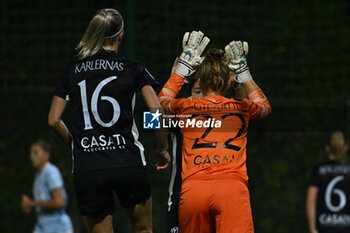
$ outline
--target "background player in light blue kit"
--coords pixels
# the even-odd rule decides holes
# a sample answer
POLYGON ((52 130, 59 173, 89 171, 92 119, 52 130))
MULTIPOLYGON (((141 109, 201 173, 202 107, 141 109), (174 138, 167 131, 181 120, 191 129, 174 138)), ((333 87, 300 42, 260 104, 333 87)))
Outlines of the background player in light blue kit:
POLYGON ((37 221, 33 233, 73 233, 70 217, 65 213, 65 207, 67 203, 67 197, 61 173, 57 167, 49 162, 51 151, 51 145, 43 140, 39 140, 32 144, 30 151, 30 158, 34 167, 39 171, 36 173, 33 188, 34 201, 23 193, 22 198, 21 207, 25 213, 30 213, 34 207, 37 215, 37 221))

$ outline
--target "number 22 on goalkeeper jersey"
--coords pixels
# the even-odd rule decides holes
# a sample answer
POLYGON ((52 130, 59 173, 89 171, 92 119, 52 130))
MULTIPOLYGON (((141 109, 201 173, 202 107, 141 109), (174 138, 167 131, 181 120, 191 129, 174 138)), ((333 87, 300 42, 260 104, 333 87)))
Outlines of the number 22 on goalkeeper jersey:
POLYGON ((200 99, 188 98, 174 99, 182 85, 184 79, 176 74, 173 74, 163 88, 158 97, 163 105, 172 113, 180 115, 180 120, 184 121, 186 126, 181 129, 183 137, 182 156, 183 154, 182 175, 182 179, 193 178, 220 178, 236 176, 247 182, 246 157, 247 131, 249 122, 252 118, 257 120, 262 118, 269 114, 271 110, 270 104, 266 98, 260 99, 259 96, 264 96, 260 88, 249 94, 249 99, 231 99, 220 96, 206 96, 200 99), (201 124, 192 124, 197 121, 201 121, 201 124), (208 126, 203 125, 205 121, 209 122, 208 126))

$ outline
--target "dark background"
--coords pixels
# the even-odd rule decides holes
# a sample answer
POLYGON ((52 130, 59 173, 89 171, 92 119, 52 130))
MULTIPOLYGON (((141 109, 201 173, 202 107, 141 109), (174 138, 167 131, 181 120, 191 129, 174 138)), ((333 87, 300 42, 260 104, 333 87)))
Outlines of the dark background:
MULTIPOLYGON (((248 138, 248 169, 255 228, 257 233, 293 233, 308 232, 305 211, 305 195, 308 177, 313 164, 327 159, 324 148, 332 131, 337 129, 349 136, 350 118, 349 114, 350 36, 350 1, 281 1, 231 1, 225 0, 217 1, 201 0, 183 1, 163 0, 103 1, 82 0, 43 1, 5 0, 0 3, 0 190, 0 231, 6 233, 31 232, 35 221, 34 214, 26 215, 21 212, 19 204, 22 193, 30 194, 35 172, 28 159, 29 149, 32 142, 39 138, 47 139, 55 145, 55 154, 51 160, 61 168, 70 198, 68 211, 73 221, 76 232, 85 232, 78 211, 72 188, 71 160, 69 151, 47 126, 47 115, 57 75, 75 54, 74 49, 80 40, 92 16, 99 8, 113 7, 121 12, 125 20, 125 36, 120 53, 141 62, 162 84, 167 80, 173 60, 180 53, 183 32, 193 30, 201 30, 212 39, 208 47, 222 48, 232 40, 245 40, 249 42, 250 50, 248 62, 254 79, 261 86, 271 103, 274 112, 268 119, 252 124, 248 138)), ((141 130, 141 138, 147 150, 148 168, 152 185, 154 232, 164 232, 168 186, 171 169, 159 172, 154 169, 154 154, 155 142, 152 132, 141 130)), ((126 217, 119 205, 115 220, 116 232, 130 232, 126 217)), ((143 109, 143 101, 139 97, 138 108, 143 109)), ((141 113, 137 117, 141 127, 141 113)), ((69 122, 68 112, 64 119, 69 122)))

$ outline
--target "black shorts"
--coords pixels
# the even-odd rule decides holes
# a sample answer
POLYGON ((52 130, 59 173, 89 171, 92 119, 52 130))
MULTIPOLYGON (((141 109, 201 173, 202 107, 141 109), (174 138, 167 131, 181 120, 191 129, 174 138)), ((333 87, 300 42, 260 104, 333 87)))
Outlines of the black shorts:
POLYGON ((170 211, 169 210, 167 214, 166 225, 166 233, 178 233, 179 231, 179 227, 178 212, 179 202, 177 201, 173 202, 171 206, 170 211))
POLYGON ((146 169, 146 167, 136 166, 134 167, 121 167, 110 169, 79 172, 74 174, 74 186, 80 212, 84 216, 101 216, 113 214, 115 210, 114 199, 114 193, 118 198, 121 205, 125 208, 133 207, 138 204, 144 204, 150 197, 150 186, 146 169))

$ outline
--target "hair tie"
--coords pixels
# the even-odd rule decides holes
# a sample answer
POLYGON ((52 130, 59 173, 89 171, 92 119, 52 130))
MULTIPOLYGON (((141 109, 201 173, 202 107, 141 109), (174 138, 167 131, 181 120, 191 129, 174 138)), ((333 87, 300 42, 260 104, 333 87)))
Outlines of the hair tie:
POLYGON ((111 36, 106 36, 103 38, 107 39, 110 39, 120 34, 122 31, 124 27, 124 22, 122 18, 122 24, 121 28, 118 32, 111 36))

